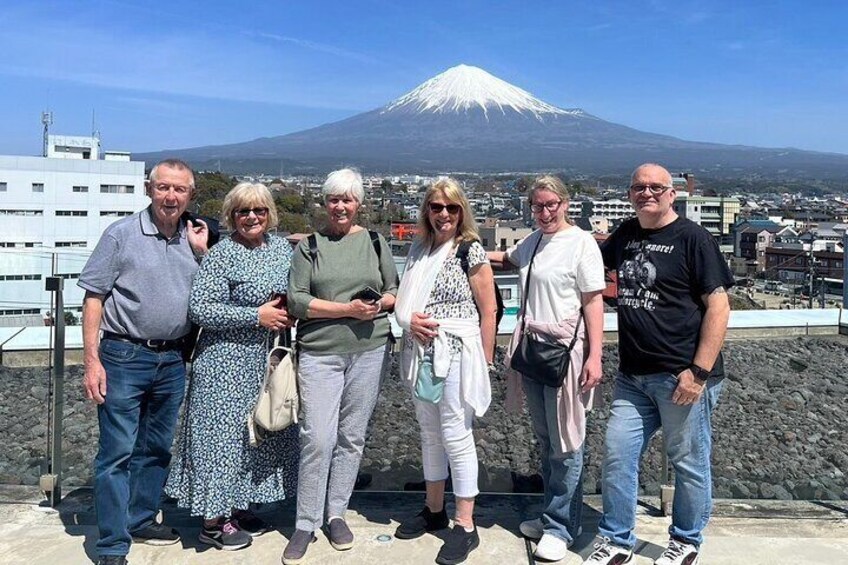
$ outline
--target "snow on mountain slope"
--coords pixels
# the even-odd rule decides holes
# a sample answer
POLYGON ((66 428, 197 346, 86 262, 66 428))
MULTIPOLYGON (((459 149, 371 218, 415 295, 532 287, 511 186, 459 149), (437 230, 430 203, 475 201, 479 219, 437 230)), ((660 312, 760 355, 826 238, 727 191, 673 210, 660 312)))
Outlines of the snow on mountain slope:
POLYGON ((539 120, 544 121, 544 114, 563 115, 580 115, 584 113, 579 110, 564 110, 546 103, 534 97, 529 93, 500 79, 477 67, 466 65, 458 65, 432 78, 388 105, 380 112, 384 114, 404 110, 420 113, 429 112, 437 113, 466 112, 470 109, 480 107, 488 119, 489 110, 506 113, 507 108, 522 114, 531 114, 539 120))

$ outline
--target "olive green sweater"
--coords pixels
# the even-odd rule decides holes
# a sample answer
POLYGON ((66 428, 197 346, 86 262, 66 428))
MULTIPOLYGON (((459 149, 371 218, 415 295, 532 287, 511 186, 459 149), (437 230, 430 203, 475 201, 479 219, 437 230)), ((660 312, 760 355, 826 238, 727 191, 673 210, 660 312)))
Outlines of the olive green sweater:
POLYGON ((304 238, 295 249, 292 259, 288 292, 288 306, 291 313, 299 319, 297 330, 298 340, 303 350, 312 353, 339 354, 356 353, 371 350, 385 344, 392 330, 386 314, 381 314, 373 320, 360 320, 353 318, 318 318, 308 319, 308 306, 314 298, 347 304, 355 293, 369 286, 383 293, 396 294, 398 287, 398 276, 389 246, 380 235, 381 254, 378 258, 367 230, 362 230, 342 237, 316 234, 318 254, 314 266, 310 256, 308 239, 304 238))

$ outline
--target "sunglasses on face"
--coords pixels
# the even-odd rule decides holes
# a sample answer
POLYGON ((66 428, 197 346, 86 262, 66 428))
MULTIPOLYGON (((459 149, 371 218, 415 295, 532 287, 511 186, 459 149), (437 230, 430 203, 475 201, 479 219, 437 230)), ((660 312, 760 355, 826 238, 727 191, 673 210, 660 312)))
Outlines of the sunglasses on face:
POLYGON ((457 204, 448 204, 434 203, 432 202, 428 204, 430 212, 437 214, 441 213, 445 208, 449 214, 454 215, 458 214, 461 209, 461 206, 457 204))
POLYGON ((264 217, 268 214, 269 210, 267 207, 258 207, 256 208, 244 208, 236 210, 235 213, 236 216, 242 218, 247 218, 252 213, 258 218, 264 217))

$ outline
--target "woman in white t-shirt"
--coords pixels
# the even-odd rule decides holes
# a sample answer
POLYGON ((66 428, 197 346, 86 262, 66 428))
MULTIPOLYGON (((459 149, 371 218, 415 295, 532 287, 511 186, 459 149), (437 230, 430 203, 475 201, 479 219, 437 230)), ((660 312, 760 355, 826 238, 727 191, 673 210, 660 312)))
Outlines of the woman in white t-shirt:
MULTIPOLYGON (((489 252, 489 258, 494 268, 519 269, 521 289, 529 288, 520 313, 532 338, 558 342, 568 346, 577 331, 568 371, 560 388, 542 384, 529 375, 508 371, 508 403, 517 380, 521 383, 528 403, 533 427, 539 443, 544 491, 544 507, 541 517, 525 521, 519 527, 524 536, 538 540, 535 557, 556 561, 565 558, 568 548, 581 533, 583 446, 585 435, 585 413, 593 404, 593 389, 600 381, 602 374, 603 305, 601 292, 605 287, 603 264, 599 247, 591 235, 567 221, 569 193, 561 181, 552 175, 537 178, 529 193, 529 201, 538 229, 505 252, 489 252), (532 268, 528 287, 526 281, 531 260, 532 268)), ((507 364, 521 336, 519 322, 510 344, 507 364)))

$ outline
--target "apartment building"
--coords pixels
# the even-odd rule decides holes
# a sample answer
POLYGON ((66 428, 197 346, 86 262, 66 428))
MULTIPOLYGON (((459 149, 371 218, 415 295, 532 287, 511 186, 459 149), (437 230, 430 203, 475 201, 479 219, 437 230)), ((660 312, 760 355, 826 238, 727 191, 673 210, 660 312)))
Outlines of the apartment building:
POLYGON ((45 278, 54 274, 61 275, 70 281, 65 286, 65 302, 69 310, 80 310, 83 294, 74 282, 105 228, 114 221, 144 208, 150 202, 144 193, 144 163, 131 161, 128 152, 106 152, 101 155, 99 140, 95 137, 55 136, 50 135, 47 157, 15 156, 0 156, 0 322, 40 320, 49 307, 49 294, 44 290, 45 278))

